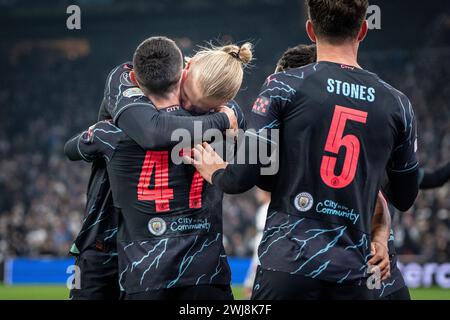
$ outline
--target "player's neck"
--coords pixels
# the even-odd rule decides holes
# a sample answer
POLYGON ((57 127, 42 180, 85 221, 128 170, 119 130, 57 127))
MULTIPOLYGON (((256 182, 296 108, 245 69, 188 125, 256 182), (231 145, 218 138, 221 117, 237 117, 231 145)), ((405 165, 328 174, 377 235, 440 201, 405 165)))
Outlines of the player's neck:
POLYGON ((357 61, 358 48, 358 44, 350 42, 338 45, 332 45, 325 42, 321 42, 317 44, 317 62, 326 61, 361 68, 357 61))
POLYGON ((147 97, 149 98, 158 110, 180 104, 179 99, 179 95, 176 93, 171 93, 166 96, 158 96, 149 94, 147 97))

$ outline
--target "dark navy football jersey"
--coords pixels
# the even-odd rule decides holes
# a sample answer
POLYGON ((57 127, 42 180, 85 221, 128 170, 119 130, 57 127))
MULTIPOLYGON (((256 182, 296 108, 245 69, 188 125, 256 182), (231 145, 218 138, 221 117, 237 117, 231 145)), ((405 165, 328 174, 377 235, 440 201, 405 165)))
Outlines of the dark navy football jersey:
POLYGON ((364 70, 328 62, 320 62, 305 67, 273 75, 268 78, 253 109, 252 125, 260 129, 278 123, 280 130, 279 148, 280 152, 279 176, 276 180, 264 234, 259 249, 259 256, 263 268, 283 271, 331 281, 339 282, 365 279, 367 275, 366 264, 370 256, 371 222, 377 195, 385 170, 404 171, 414 169, 418 165, 415 152, 416 132, 412 107, 407 97, 384 82, 376 75, 364 70))
POLYGON ((118 221, 118 216, 117 209, 114 205, 105 163, 102 158, 92 164, 91 174, 88 185, 87 198, 87 203, 85 209, 85 215, 82 222, 82 226, 70 250, 71 255, 78 255, 85 250, 89 248, 109 253, 113 257, 117 255, 116 246, 116 240, 118 221))
MULTIPOLYGON (((134 83, 130 80, 130 73, 133 69, 133 66, 131 62, 126 62, 117 66, 109 73, 105 84, 103 100, 99 113, 99 120, 112 119, 116 116, 116 112, 129 103, 134 102, 130 100, 125 103, 122 99, 132 98, 136 92, 132 88, 138 89, 134 83), (125 91, 129 92, 124 95, 125 91)), ((135 96, 142 96, 138 94, 135 96)))
MULTIPOLYGON (((133 293, 164 288, 203 284, 230 284, 230 272, 222 242, 222 192, 204 181, 198 172, 192 166, 172 163, 170 150, 161 149, 153 150, 144 150, 132 140, 119 128, 108 122, 99 122, 93 131, 93 139, 89 140, 86 133, 80 136, 78 148, 71 148, 80 152, 87 161, 102 157, 106 160, 115 204, 121 210, 118 238, 119 275, 121 289, 129 293, 133 293)), ((160 111, 182 116, 190 114, 178 107, 171 107, 160 111)), ((240 124, 245 125, 240 108, 233 101, 229 106, 235 110, 240 124)), ((148 108, 155 107, 149 103, 148 108)))
MULTIPOLYGON (((253 107, 248 126, 255 129, 248 136, 278 146, 279 168, 274 184, 264 232, 259 249, 259 257, 263 269, 286 272, 338 283, 347 282, 363 283, 367 276, 367 262, 370 257, 371 223, 378 192, 386 170, 394 172, 405 172, 416 170, 418 165, 416 154, 416 130, 412 106, 406 96, 384 82, 376 75, 365 70, 329 62, 320 62, 303 67, 275 74, 268 77, 253 107)), ((213 184, 227 192, 241 191, 257 183, 260 178, 262 165, 241 165, 237 164, 218 171, 212 176, 213 184), (242 186, 235 187, 236 180, 242 186)))
MULTIPOLYGON (((194 122, 202 122, 202 128, 204 132, 211 128, 227 129, 227 118, 225 114, 216 114, 194 117, 183 117, 169 116, 162 118, 158 117, 164 113, 159 113, 152 107, 148 98, 144 96, 139 88, 134 85, 130 79, 130 73, 133 68, 131 62, 126 62, 117 66, 109 73, 105 85, 103 100, 99 112, 99 120, 112 119, 116 121, 124 111, 132 109, 138 113, 140 122, 139 126, 128 125, 126 131, 136 141, 146 142, 148 135, 154 140, 152 145, 168 147, 171 143, 170 138, 171 132, 179 128, 187 128, 191 134, 195 127, 194 122)), ((114 206, 104 159, 93 160, 91 176, 89 181, 85 217, 80 231, 70 251, 76 255, 89 247, 94 247, 99 250, 109 252, 113 255, 117 254, 115 249, 118 219, 118 215, 114 206)), ((235 102, 230 102, 229 107, 233 108, 235 102)), ((131 122, 134 117, 129 117, 126 121, 131 122)), ((241 112, 238 107, 235 112, 241 112)), ((239 119, 243 121, 242 115, 239 119)))
MULTIPOLYGON (((114 205, 107 172, 105 160, 102 158, 93 160, 87 191, 87 202, 81 228, 70 250, 70 254, 77 255, 86 249, 91 248, 109 253, 112 256, 117 255, 116 244, 116 239, 118 228, 118 214, 117 209, 114 205)), ((103 100, 99 112, 98 119, 99 121, 112 118, 110 111, 115 108, 118 97, 120 97, 119 91, 123 91, 125 87, 130 89, 133 85, 129 79, 129 73, 132 68, 131 63, 124 63, 115 67, 108 75, 106 80, 103 100)))

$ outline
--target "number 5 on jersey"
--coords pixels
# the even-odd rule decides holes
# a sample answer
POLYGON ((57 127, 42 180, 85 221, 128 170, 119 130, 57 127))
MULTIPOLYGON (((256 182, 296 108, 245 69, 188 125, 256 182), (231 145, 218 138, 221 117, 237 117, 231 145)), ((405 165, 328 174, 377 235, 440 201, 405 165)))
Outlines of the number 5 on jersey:
POLYGON ((360 151, 360 141, 355 135, 351 134, 344 135, 344 131, 348 120, 365 124, 367 120, 367 112, 362 111, 336 105, 325 146, 325 151, 334 154, 334 156, 323 155, 320 170, 321 177, 324 183, 331 188, 339 189, 348 186, 355 178, 360 151), (337 156, 341 147, 345 147, 346 151, 342 170, 340 174, 336 176, 335 171, 337 156))

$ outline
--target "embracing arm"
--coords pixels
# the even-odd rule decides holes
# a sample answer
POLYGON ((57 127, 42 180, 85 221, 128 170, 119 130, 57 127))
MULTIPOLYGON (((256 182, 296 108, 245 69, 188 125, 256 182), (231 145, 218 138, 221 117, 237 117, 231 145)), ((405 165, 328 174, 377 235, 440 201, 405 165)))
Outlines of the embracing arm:
MULTIPOLYGON (((240 164, 238 163, 229 165, 225 162, 226 166, 217 166, 217 170, 211 173, 210 183, 217 187, 225 193, 232 194, 237 194, 245 192, 249 190, 257 184, 260 179, 261 165, 260 160, 255 164, 249 164, 247 160, 250 159, 250 153, 257 154, 255 149, 249 147, 256 144, 248 142, 238 146, 238 154, 241 152, 245 152, 245 164, 240 164)), ((220 156, 219 159, 211 160, 211 163, 220 163, 220 156)), ((214 152, 212 149, 208 149, 206 145, 205 151, 210 153, 214 152)), ((243 138, 250 142, 252 138, 246 137, 243 138)))
POLYGON ((67 141, 64 148, 64 152, 68 159, 72 161, 76 161, 83 160, 89 162, 96 160, 103 157, 110 160, 113 155, 117 145, 119 143, 122 131, 108 121, 100 121, 87 130, 76 135, 67 141))
POLYGON ((130 79, 130 73, 133 68, 132 64, 127 62, 117 66, 112 70, 108 76, 105 84, 104 97, 99 113, 99 120, 110 118, 133 140, 137 143, 144 149, 166 148, 177 144, 177 141, 171 141, 172 132, 178 129, 186 129, 193 138, 195 123, 202 124, 199 135, 209 129, 214 128, 224 131, 230 127, 230 121, 227 114, 219 113, 196 117, 182 116, 174 116, 166 112, 160 112, 153 106, 151 102, 135 84, 130 79))
POLYGON ((83 139, 83 135, 84 136, 86 140, 87 131, 84 131, 74 136, 67 141, 64 147, 64 153, 69 160, 73 161, 77 161, 82 160, 89 162, 93 160, 91 159, 84 154, 81 149, 82 148, 84 147, 84 144, 81 144, 81 139, 83 139))
POLYGON ((244 192, 252 188, 261 181, 260 177, 273 176, 277 173, 279 163, 278 158, 279 128, 281 123, 282 113, 281 109, 285 111, 290 102, 295 90, 284 91, 278 87, 280 83, 288 82, 285 75, 279 74, 270 76, 264 84, 259 95, 252 108, 249 123, 250 128, 238 143, 238 151, 233 164, 224 163, 211 149, 204 145, 195 147, 193 164, 205 179, 226 193, 235 194, 244 192), (212 163, 216 165, 207 165, 212 163))
POLYGON ((144 149, 150 149, 170 147, 178 143, 178 141, 172 141, 171 137, 173 132, 178 129, 183 129, 187 130, 194 141, 194 134, 203 134, 206 130, 214 128, 223 131, 229 128, 230 124, 228 117, 225 113, 219 112, 203 116, 174 116, 166 113, 160 112, 155 108, 148 105, 143 105, 126 109, 121 114, 117 121, 118 126, 132 139, 144 149))
POLYGON ((450 162, 449 162, 436 170, 431 172, 426 172, 423 168, 419 169, 419 173, 420 189, 430 189, 437 188, 442 186, 450 180, 450 162))

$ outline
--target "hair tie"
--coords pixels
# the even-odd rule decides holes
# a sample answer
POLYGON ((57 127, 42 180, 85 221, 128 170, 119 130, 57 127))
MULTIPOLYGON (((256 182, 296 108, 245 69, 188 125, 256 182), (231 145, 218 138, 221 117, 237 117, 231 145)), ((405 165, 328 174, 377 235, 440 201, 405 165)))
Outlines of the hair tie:
POLYGON ((239 60, 240 61, 241 61, 240 56, 240 52, 241 48, 238 48, 240 49, 236 52, 229 52, 230 55, 235 58, 239 60))

